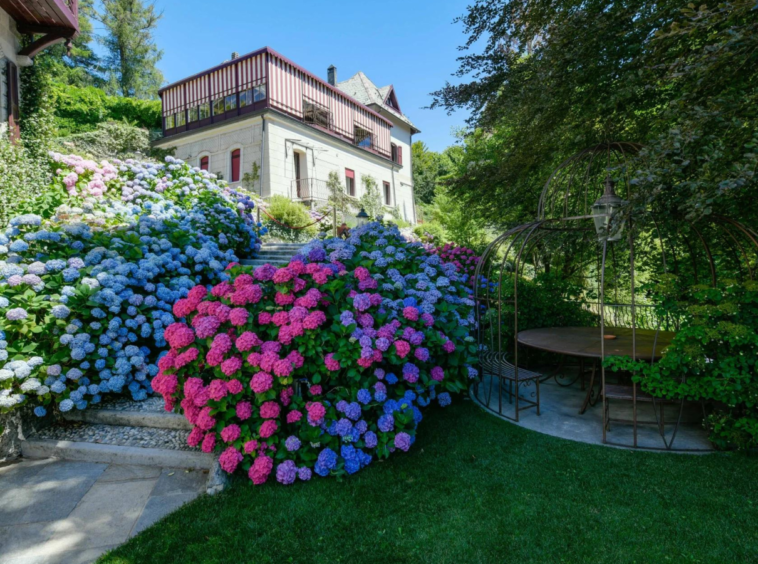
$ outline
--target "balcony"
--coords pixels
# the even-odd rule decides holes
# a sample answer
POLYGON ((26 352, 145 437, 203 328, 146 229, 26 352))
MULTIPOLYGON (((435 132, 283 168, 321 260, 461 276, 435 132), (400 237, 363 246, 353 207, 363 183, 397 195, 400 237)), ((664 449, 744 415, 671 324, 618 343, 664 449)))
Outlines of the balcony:
POLYGON ((16 26, 19 33, 29 35, 42 35, 23 49, 18 55, 33 57, 48 46, 62 42, 68 42, 79 33, 78 10, 78 0, 0 0, 0 7, 16 22, 16 26))

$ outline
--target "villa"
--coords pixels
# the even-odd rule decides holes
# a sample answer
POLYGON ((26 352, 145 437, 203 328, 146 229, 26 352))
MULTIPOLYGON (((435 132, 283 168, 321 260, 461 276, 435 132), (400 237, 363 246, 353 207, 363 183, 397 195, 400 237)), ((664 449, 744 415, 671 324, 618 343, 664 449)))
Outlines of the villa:
POLYGON ((264 198, 277 194, 306 203, 326 200, 328 196, 326 181, 330 172, 335 171, 344 182, 346 194, 354 198, 362 196, 362 176, 372 176, 377 183, 384 206, 409 223, 416 224, 411 166, 412 135, 420 132, 402 112, 393 86, 378 87, 361 71, 342 83, 337 81, 337 70, 333 65, 328 68, 326 81, 321 79, 270 48, 266 47, 243 56, 233 53, 231 59, 220 65, 164 87, 161 92, 164 137, 154 143, 157 148, 176 148, 176 156, 198 167, 218 174, 232 184, 253 190, 264 198))

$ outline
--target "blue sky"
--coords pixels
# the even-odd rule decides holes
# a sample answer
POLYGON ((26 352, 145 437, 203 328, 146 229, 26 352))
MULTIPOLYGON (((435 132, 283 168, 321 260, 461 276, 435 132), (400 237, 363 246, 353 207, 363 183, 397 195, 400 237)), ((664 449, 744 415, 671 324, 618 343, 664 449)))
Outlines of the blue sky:
POLYGON ((157 0, 156 4, 163 12, 156 39, 164 54, 159 66, 168 82, 173 82, 227 60, 233 51, 246 53, 268 45, 325 80, 327 67, 332 63, 338 68, 338 80, 344 80, 361 70, 380 87, 392 83, 395 87, 401 108, 422 132, 414 138, 423 141, 433 150, 440 151, 455 141, 452 130, 464 125, 466 114, 460 111, 448 117, 445 111, 421 109, 431 103, 429 93, 441 87, 457 68, 458 46, 466 42, 460 25, 451 22, 465 11, 467 0, 384 0, 380 2, 323 1, 255 2, 236 0, 157 0))

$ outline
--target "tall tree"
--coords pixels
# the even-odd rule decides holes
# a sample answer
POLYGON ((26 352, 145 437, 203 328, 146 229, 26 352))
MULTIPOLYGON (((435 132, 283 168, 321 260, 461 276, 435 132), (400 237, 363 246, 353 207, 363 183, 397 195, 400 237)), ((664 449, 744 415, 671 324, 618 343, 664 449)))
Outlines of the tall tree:
POLYGON ((97 13, 97 19, 105 28, 106 35, 99 40, 108 51, 104 59, 110 93, 135 98, 155 98, 163 80, 163 74, 155 67, 163 53, 157 47, 154 40, 154 34, 162 14, 157 11, 153 2, 144 2, 140 0, 102 0, 102 10, 97 13))
POLYGON ((556 164, 580 150, 606 140, 636 141, 648 146, 637 166, 635 182, 639 203, 682 218, 692 219, 711 212, 745 217, 746 212, 758 216, 749 188, 756 188, 758 117, 755 110, 758 96, 758 28, 754 0, 735 0, 696 8, 678 0, 625 0, 620 2, 567 0, 476 0, 460 20, 469 36, 457 74, 462 84, 448 84, 433 94, 433 105, 451 111, 464 107, 472 110, 472 137, 456 181, 456 194, 476 213, 501 226, 535 216, 540 189, 556 164))
POLYGON ((79 0, 78 12, 79 16, 79 33, 71 42, 70 50, 63 44, 56 45, 45 50, 37 59, 45 59, 50 62, 47 71, 54 81, 79 87, 90 86, 102 86, 103 82, 100 72, 100 60, 93 50, 92 45, 94 39, 92 19, 95 15, 93 0, 79 0))

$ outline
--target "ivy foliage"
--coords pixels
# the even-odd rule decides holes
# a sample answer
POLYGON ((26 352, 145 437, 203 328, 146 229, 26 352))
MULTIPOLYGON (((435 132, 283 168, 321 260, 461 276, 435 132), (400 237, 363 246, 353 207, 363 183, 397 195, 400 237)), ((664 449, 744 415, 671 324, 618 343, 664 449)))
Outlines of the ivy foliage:
POLYGON ((682 293, 676 278, 670 275, 657 286, 662 307, 667 312, 676 311, 685 320, 661 361, 654 364, 642 361, 633 362, 629 357, 611 357, 605 363, 615 371, 622 370, 632 372, 643 389, 657 397, 705 402, 711 411, 706 420, 714 444, 723 448, 734 446, 745 449, 758 448, 758 376, 756 372, 758 356, 758 283, 725 280, 716 287, 701 285, 692 286, 682 293))
POLYGON ((127 122, 132 125, 150 130, 161 129, 161 111, 160 100, 146 100, 107 95, 103 90, 93 87, 79 87, 57 83, 51 88, 54 98, 55 120, 59 135, 65 137, 71 135, 95 130, 100 123, 111 121, 127 122))

